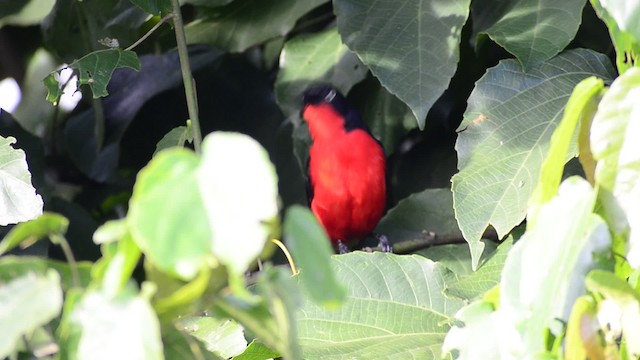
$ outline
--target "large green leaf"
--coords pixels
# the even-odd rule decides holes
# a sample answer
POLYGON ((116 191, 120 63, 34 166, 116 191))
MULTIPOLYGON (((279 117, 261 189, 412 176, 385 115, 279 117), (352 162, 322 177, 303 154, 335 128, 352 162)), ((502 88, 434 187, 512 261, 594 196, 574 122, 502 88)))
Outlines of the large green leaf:
POLYGON ((336 311, 327 311, 309 301, 305 302, 298 316, 297 324, 300 344, 305 359, 384 358, 440 359, 440 347, 452 320, 452 316, 463 305, 462 301, 445 298, 442 292, 448 283, 456 281, 455 275, 444 267, 420 256, 402 256, 385 253, 370 253, 356 252, 351 254, 334 256, 333 260, 336 267, 339 281, 347 284, 349 290, 347 301, 336 311))
POLYGON ((151 360, 164 358, 163 354, 159 322, 148 300, 140 295, 135 295, 128 292, 120 294, 116 297, 111 297, 99 291, 93 290, 86 293, 73 309, 70 318, 71 323, 79 327, 81 333, 77 348, 77 358, 82 359, 109 359, 130 358, 151 360))
POLYGON ((640 42, 640 4, 638 1, 626 0, 599 0, 599 3, 615 21, 620 30, 629 33, 635 38, 636 42, 640 42))
POLYGON ((252 46, 278 36, 284 36, 290 31, 301 16, 328 0, 275 0, 271 1, 257 0, 245 0, 241 1, 235 1, 224 7, 207 9, 201 8, 202 17, 184 27, 188 43, 207 43, 232 52, 241 52, 252 46))
POLYGON ((487 0, 474 2, 472 6, 472 14, 474 21, 474 33, 485 33, 498 44, 517 57, 524 66, 529 69, 537 63, 548 60, 564 49, 575 36, 581 21, 582 10, 586 0, 569 0, 565 1, 545 0, 487 0))
POLYGON ((200 161, 193 152, 179 148, 172 148, 160 153, 139 173, 133 192, 127 217, 127 222, 134 240, 149 260, 160 269, 184 279, 190 279, 194 277, 205 258, 210 252, 211 233, 202 198, 198 189, 196 170, 200 161))
POLYGON ((46 324, 59 314, 62 308, 62 291, 60 285, 60 277, 56 271, 50 269, 43 275, 37 275, 33 273, 28 273, 4 283, 0 283, 0 320, 2 324, 2 335, 0 339, 0 357, 4 358, 13 352, 17 344, 23 336, 30 333, 38 327, 46 324))
POLYGON ((358 59, 342 42, 336 28, 332 28, 313 34, 302 34, 286 42, 280 56, 280 70, 275 85, 277 100, 285 115, 291 115, 300 111, 301 101, 301 94, 305 88, 314 82, 330 83, 346 95, 353 85, 364 79, 368 70, 358 59))
POLYGON ((336 308, 343 302, 346 294, 343 286, 336 281, 335 274, 330 262, 330 257, 333 253, 328 236, 309 209, 295 204, 287 210, 284 226, 285 242, 300 272, 299 277, 302 284, 313 301, 328 308, 336 308))
POLYGON ((436 0, 432 1, 412 0, 399 2, 360 0, 334 0, 334 7, 337 18, 338 28, 345 44, 354 51, 386 88, 404 102, 411 108, 420 128, 424 127, 426 115, 433 104, 447 87, 451 78, 455 72, 459 56, 459 48, 461 29, 468 16, 470 0, 436 0))
POLYGON ((594 158, 598 161, 595 174, 597 184, 605 190, 602 194, 607 205, 604 210, 608 220, 616 234, 629 237, 629 252, 627 258, 634 268, 640 267, 640 153, 638 149, 638 142, 634 135, 640 132, 640 105, 638 101, 640 94, 640 69, 633 67, 616 79, 601 100, 591 128, 591 145, 594 158))
MULTIPOLYGON (((474 268, 484 248, 479 241, 486 227, 492 224, 501 238, 524 219, 528 201, 537 183, 540 168, 549 147, 550 138, 562 115, 564 107, 575 86, 583 79, 592 76, 607 79, 614 77, 614 70, 606 57, 589 50, 578 49, 565 52, 524 72, 515 59, 503 60, 495 67, 490 69, 478 82, 468 101, 468 107, 465 113, 456 145, 459 173, 453 176, 454 207, 459 226, 470 245, 474 268)), ((574 149, 569 152, 569 156, 576 154, 574 149)))
POLYGON ((42 197, 36 193, 36 189, 31 185, 31 177, 26 159, 25 153, 19 149, 14 149, 11 145, 15 143, 16 139, 12 137, 5 138, 0 135, 0 226, 33 219, 42 214, 43 204, 42 197))

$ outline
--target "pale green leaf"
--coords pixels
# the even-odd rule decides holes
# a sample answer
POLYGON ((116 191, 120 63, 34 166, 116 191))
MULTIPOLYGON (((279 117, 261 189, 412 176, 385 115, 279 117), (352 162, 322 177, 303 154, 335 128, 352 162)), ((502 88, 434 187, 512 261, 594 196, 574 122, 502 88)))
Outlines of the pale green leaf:
POLYGON ((266 151, 258 142, 246 135, 235 133, 215 132, 205 137, 202 147, 202 161, 196 173, 198 187, 201 194, 207 220, 211 230, 210 246, 215 256, 233 273, 242 275, 261 252, 270 235, 274 233, 278 217, 278 200, 277 175, 266 151))
POLYGON ((247 347, 247 343, 242 326, 231 320, 223 319, 218 319, 210 317, 198 316, 200 317, 187 317, 180 320, 180 325, 184 331, 188 333, 205 344, 207 350, 214 353, 224 359, 232 358, 242 353, 247 347))
POLYGON ((11 146, 17 141, 12 137, 5 138, 0 135, 0 226, 30 220, 35 218, 42 214, 43 206, 43 201, 41 196, 36 193, 36 189, 31 185, 31 175, 29 171, 25 153, 20 149, 15 149, 11 146))
POLYGON ((0 284, 0 322, 2 325, 2 335, 0 339, 0 357, 4 358, 13 352, 21 338, 38 327, 48 323, 59 314, 62 308, 63 296, 58 273, 51 269, 41 276, 32 272, 0 284))
POLYGON ((0 256, 19 245, 28 246, 52 234, 65 234, 69 224, 69 220, 63 216, 58 214, 45 212, 37 218, 29 221, 18 224, 10 230, 0 243, 0 256))
POLYGON ((80 327, 81 334, 77 347, 77 355, 79 359, 149 359, 164 359, 159 322, 148 300, 140 296, 136 296, 126 293, 121 294, 117 297, 110 297, 101 292, 94 290, 86 293, 72 310, 70 321, 80 327))
POLYGON ((505 317, 505 327, 513 331, 517 331, 519 340, 508 345, 519 355, 541 353, 545 348, 545 329, 551 326, 554 319, 568 320, 571 308, 575 300, 585 292, 584 277, 595 265, 594 254, 608 249, 612 243, 605 222, 593 212, 597 194, 585 180, 578 177, 571 177, 563 182, 556 197, 542 206, 537 221, 528 228, 526 232, 509 253, 502 274, 499 312, 505 317))
POLYGON ((604 207, 605 215, 616 234, 628 236, 629 251, 627 258, 630 264, 635 268, 640 267, 640 145, 635 135, 640 132, 640 72, 639 67, 627 71, 614 81, 601 100, 591 128, 591 145, 594 158, 598 161, 596 167, 596 183, 604 190, 602 196, 607 206, 604 207))

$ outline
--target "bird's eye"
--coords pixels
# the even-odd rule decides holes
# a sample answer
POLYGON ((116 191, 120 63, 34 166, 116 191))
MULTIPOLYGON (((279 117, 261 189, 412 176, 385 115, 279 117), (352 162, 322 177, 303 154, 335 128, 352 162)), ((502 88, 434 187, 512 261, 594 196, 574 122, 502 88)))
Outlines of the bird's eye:
POLYGON ((324 99, 326 102, 330 102, 334 99, 336 95, 336 91, 335 89, 331 89, 327 95, 326 95, 324 99))

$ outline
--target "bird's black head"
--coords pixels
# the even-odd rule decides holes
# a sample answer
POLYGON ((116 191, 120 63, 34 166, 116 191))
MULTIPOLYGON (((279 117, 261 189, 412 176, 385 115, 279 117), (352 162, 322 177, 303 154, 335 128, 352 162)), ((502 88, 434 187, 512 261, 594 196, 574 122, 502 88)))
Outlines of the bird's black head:
POLYGON ((355 129, 363 129, 369 132, 369 130, 365 123, 363 122, 354 106, 350 104, 347 100, 338 90, 331 86, 326 84, 321 84, 308 87, 303 93, 303 105, 318 105, 324 103, 331 105, 345 120, 345 130, 348 131, 355 129))

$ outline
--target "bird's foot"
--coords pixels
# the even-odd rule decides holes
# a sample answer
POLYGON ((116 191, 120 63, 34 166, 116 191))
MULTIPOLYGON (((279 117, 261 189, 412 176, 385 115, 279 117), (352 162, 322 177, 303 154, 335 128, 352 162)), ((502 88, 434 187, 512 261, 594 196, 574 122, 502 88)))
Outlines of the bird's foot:
POLYGON ((337 246, 339 254, 345 254, 350 253, 350 251, 348 247, 340 240, 337 241, 337 246))
POLYGON ((379 248, 381 252, 393 253, 393 250, 392 245, 389 241, 388 237, 386 235, 382 234, 376 234, 376 238, 378 241, 378 248, 379 248))

